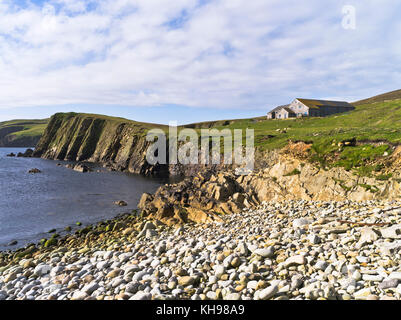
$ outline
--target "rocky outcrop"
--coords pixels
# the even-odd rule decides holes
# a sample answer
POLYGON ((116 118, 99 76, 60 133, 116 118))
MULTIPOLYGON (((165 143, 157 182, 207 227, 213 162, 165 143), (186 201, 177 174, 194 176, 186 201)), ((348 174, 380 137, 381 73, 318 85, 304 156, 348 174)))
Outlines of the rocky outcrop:
POLYGON ((375 199, 397 199, 401 194, 400 183, 399 179, 393 178, 384 181, 378 180, 374 177, 362 177, 354 174, 339 167, 326 170, 317 167, 310 163, 295 159, 288 159, 282 156, 279 161, 271 166, 252 175, 240 177, 240 182, 245 191, 253 193, 258 202, 267 201, 274 201, 295 200, 299 199, 324 201, 329 200, 335 200, 339 201, 348 200, 361 201, 375 199))
MULTIPOLYGON (((41 139, 35 148, 34 157, 40 157, 49 159, 100 163, 111 170, 124 171, 145 175, 157 175, 188 176, 196 174, 199 170, 210 169, 217 169, 223 167, 222 165, 200 165, 162 164, 150 165, 146 159, 146 152, 153 142, 146 141, 146 135, 149 130, 156 127, 168 130, 168 127, 137 122, 120 118, 107 117, 98 115, 67 113, 59 113, 52 116, 46 129, 41 139)), ((167 140, 167 164, 168 160, 168 138, 167 140)))
POLYGON ((89 172, 93 171, 90 167, 84 164, 80 163, 79 163, 75 165, 72 169, 75 171, 83 173, 89 172))
POLYGON ((35 168, 31 169, 27 172, 33 174, 41 173, 41 171, 39 169, 35 168))
POLYGON ((177 184, 165 185, 160 187, 154 195, 144 193, 137 207, 142 210, 142 215, 151 217, 159 220, 169 225, 177 223, 196 222, 203 222, 220 221, 219 216, 234 212, 239 212, 246 206, 257 203, 252 201, 244 191, 241 185, 236 181, 234 176, 230 174, 220 173, 216 173, 216 171, 206 171, 193 177, 187 178, 177 184))
POLYGON ((18 152, 17 157, 32 157, 32 156, 34 152, 32 149, 27 149, 24 153, 20 152, 18 152))
POLYGON ((92 115, 70 113, 66 114, 62 113, 58 113, 51 118, 44 134, 35 149, 34 156, 50 159, 93 162, 100 163, 113 170, 126 171, 145 175, 160 174, 168 171, 167 165, 158 165, 152 166, 147 163, 146 158, 146 151, 151 143, 146 141, 145 137, 147 128, 140 123, 123 119, 92 115))
POLYGON ((397 199, 401 196, 400 180, 391 178, 385 181, 377 180, 373 177, 360 177, 341 168, 335 168, 328 170, 320 169, 309 163, 296 159, 292 159, 275 153, 276 162, 272 162, 263 169, 248 175, 236 175, 234 171, 207 171, 194 177, 188 178, 177 184, 165 185, 160 187, 154 195, 144 194, 138 206, 144 216, 155 218, 169 224, 191 221, 198 222, 207 222, 219 220, 219 216, 229 213, 238 213, 244 208, 250 208, 265 202, 275 201, 279 202, 293 200, 322 201, 342 201, 346 200, 363 201, 377 199, 384 199, 388 200, 397 199))
POLYGON ((22 147, 26 147, 35 146, 38 142, 40 138, 40 135, 28 136, 24 136, 13 134, 16 132, 20 131, 24 128, 20 126, 12 126, 10 127, 0 128, 0 147, 16 147, 14 148, 22 147))

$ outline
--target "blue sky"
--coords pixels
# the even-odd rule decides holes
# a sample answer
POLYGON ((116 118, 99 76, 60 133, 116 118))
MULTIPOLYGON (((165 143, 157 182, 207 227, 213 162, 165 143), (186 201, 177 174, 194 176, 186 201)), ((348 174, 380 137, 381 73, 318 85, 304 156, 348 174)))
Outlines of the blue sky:
POLYGON ((182 124, 201 121, 250 117, 262 115, 277 105, 288 103, 296 97, 306 97, 352 101, 401 88, 401 22, 398 17, 401 7, 401 2, 394 0, 318 0, 299 1, 293 0, 176 0, 168 2, 163 0, 0 0, 0 121, 18 118, 43 118, 60 111, 79 111, 120 116, 140 121, 163 123, 175 120, 182 124), (344 28, 344 5, 355 9, 355 29, 344 28))

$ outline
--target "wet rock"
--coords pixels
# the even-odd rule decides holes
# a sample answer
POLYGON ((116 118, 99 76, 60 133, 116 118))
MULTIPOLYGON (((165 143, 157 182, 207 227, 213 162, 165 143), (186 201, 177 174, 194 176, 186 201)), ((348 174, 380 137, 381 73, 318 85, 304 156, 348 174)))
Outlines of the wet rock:
POLYGON ((31 169, 27 172, 33 174, 41 173, 41 171, 39 169, 35 168, 31 169))
POLYGON ((94 171, 88 166, 84 164, 79 163, 77 164, 73 167, 74 172, 75 171, 80 172, 82 173, 91 172, 94 171))
POLYGON ((119 201, 115 201, 114 203, 115 205, 123 207, 123 206, 127 206, 128 205, 125 201, 121 200, 119 201))

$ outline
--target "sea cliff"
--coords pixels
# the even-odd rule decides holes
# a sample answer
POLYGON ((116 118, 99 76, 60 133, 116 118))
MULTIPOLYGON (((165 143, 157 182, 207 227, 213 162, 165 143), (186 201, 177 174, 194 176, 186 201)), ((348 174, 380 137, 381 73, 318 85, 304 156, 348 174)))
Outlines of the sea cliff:
POLYGON ((42 120, 11 120, 13 121, 0 122, 0 147, 11 147, 15 148, 22 147, 32 147, 36 145, 40 139, 42 134, 45 129, 47 122, 47 118, 42 120))
POLYGON ((124 171, 146 175, 164 173, 168 173, 168 167, 165 165, 158 165, 152 166, 147 163, 146 158, 146 151, 152 142, 146 141, 146 131, 151 128, 151 125, 123 119, 89 114, 63 113, 58 113, 51 117, 47 127, 34 152, 34 156, 48 159, 93 162, 100 163, 114 170, 124 171))

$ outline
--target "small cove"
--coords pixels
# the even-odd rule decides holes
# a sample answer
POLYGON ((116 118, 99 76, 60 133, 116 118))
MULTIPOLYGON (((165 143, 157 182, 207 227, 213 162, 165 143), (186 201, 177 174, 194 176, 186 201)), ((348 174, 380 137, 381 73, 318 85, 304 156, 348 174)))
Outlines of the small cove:
POLYGON ((6 157, 11 153, 25 152, 25 148, 0 148, 0 251, 14 249, 50 236, 48 230, 55 229, 60 232, 67 226, 75 226, 76 222, 80 222, 85 225, 112 218, 116 216, 136 209, 139 199, 144 192, 153 193, 161 184, 169 182, 164 178, 153 178, 121 172, 111 172, 99 166, 93 165, 94 171, 87 173, 81 173, 57 164, 65 162, 33 158, 6 157), (124 207, 115 206, 114 201, 124 200, 128 205, 124 207), (33 168, 38 168, 42 173, 30 174, 27 172, 33 168), (7 245, 15 239, 18 243, 12 246, 7 245))

